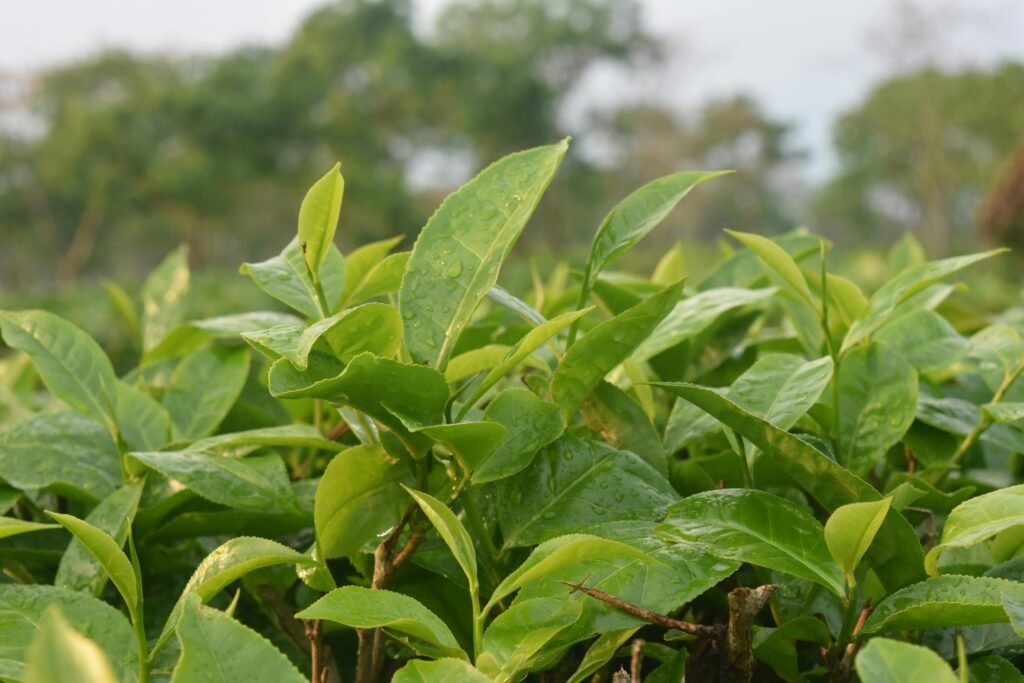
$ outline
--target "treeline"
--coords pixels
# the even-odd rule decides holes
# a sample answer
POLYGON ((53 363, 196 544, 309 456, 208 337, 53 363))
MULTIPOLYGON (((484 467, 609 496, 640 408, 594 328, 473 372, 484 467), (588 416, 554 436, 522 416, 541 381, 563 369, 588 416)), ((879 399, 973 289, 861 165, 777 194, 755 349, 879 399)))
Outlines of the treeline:
POLYGON ((574 135, 578 141, 528 234, 561 250, 589 236, 610 204, 644 181, 677 169, 736 168, 734 177, 700 191, 662 234, 668 239, 710 237, 727 225, 770 234, 807 222, 831 237, 886 240, 913 228, 937 254, 978 239, 978 205, 989 206, 990 240, 1021 241, 1013 202, 985 196, 995 187, 1012 200, 1022 172, 1001 171, 1024 132, 1024 67, 1009 64, 987 71, 909 73, 883 83, 836 124, 837 174, 820 189, 808 188, 799 175, 801 154, 792 142, 790 125, 767 116, 754 100, 739 94, 683 115, 665 105, 629 103, 589 117, 582 129, 565 130, 563 104, 584 73, 597 63, 632 71, 659 67, 665 49, 644 29, 636 0, 461 0, 448 5, 428 31, 414 30, 413 1, 340 0, 313 13, 284 45, 203 57, 147 56, 114 51, 39 74, 0 111, 0 286, 18 288, 68 284, 84 277, 143 273, 176 243, 188 243, 195 265, 231 265, 267 252, 284 226, 293 224, 302 190, 340 158, 348 185, 340 240, 351 243, 418 231, 439 199, 471 170, 508 152, 574 135))

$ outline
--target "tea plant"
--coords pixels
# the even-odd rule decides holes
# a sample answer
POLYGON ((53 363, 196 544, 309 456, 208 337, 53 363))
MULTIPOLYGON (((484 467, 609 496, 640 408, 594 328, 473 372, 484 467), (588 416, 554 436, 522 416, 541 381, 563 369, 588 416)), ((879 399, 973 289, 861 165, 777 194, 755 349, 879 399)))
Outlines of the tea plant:
POLYGON ((684 280, 679 249, 666 253, 648 278, 611 269, 696 186, 721 174, 680 173, 653 181, 622 200, 599 226, 581 272, 561 264, 520 297, 498 286, 498 272, 568 151, 563 142, 504 157, 446 199, 407 252, 392 238, 343 254, 334 246, 345 184, 337 165, 312 187, 300 206, 297 234, 277 256, 241 268, 262 291, 289 309, 185 321, 189 275, 183 250, 170 255, 144 284, 141 312, 123 289, 109 288, 141 350, 137 367, 119 375, 101 348, 77 326, 44 311, 0 311, 2 337, 11 350, 0 365, 0 523, 0 678, 12 681, 481 681, 895 681, 1018 681, 1024 623, 1024 486, 1014 485, 1024 444, 1024 364, 1017 311, 993 321, 949 316, 950 277, 997 252, 926 262, 910 237, 893 250, 891 279, 871 295, 828 269, 829 244, 800 230, 774 239, 735 231, 732 252, 699 283, 684 280))

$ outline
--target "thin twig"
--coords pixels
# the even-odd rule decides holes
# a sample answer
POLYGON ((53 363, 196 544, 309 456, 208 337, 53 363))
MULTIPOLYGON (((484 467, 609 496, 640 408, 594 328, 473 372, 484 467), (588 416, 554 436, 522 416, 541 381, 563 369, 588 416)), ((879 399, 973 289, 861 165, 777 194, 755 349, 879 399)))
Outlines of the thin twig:
POLYGON ((630 679, 630 683, 641 683, 642 666, 643 662, 645 641, 641 638, 637 638, 632 641, 631 654, 630 679))
POLYGON ((328 432, 325 436, 326 439, 330 441, 336 441, 344 435, 350 430, 350 426, 346 421, 342 420, 330 430, 328 432))
POLYGON ((720 625, 709 626, 681 621, 643 608, 597 589, 584 586, 580 583, 562 581, 562 583, 570 587, 572 592, 581 592, 593 598, 611 605, 620 610, 651 623, 671 629, 675 629, 694 636, 714 637, 722 630, 720 625))

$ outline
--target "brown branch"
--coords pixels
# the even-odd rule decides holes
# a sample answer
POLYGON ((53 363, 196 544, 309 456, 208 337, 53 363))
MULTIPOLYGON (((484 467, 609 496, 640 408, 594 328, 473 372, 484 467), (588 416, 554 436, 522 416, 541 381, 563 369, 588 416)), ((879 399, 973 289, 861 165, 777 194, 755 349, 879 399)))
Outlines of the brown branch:
POLYGON ((862 609, 852 633, 853 639, 847 646, 839 666, 840 672, 840 677, 843 681, 848 679, 852 670, 854 659, 859 648, 860 644, 856 639, 874 608, 870 599, 868 599, 862 609))
POLYGON ((752 680, 754 665, 753 642, 753 623, 755 618, 769 600, 775 589, 774 585, 769 584, 753 588, 740 587, 733 590, 728 594, 729 613, 729 623, 726 633, 725 642, 722 680, 727 683, 747 683, 752 680))
POLYGON ((679 630, 690 635, 706 637, 714 637, 718 635, 721 629, 720 625, 709 626, 691 623, 675 619, 643 608, 597 589, 584 586, 580 583, 560 582, 570 587, 572 592, 581 592, 593 598, 611 605, 616 608, 650 623, 662 626, 666 628, 679 630))
POLYGON ((311 659, 311 683, 324 683, 326 680, 327 669, 324 665, 323 659, 322 620, 305 621, 305 634, 309 644, 311 659))
POLYGON ((641 638, 637 638, 632 641, 631 654, 630 679, 630 683, 641 683, 642 666, 643 662, 645 641, 641 638))
MULTIPOLYGON (((424 535, 418 531, 413 531, 401 549, 396 554, 395 549, 403 532, 409 525, 420 508, 413 502, 386 538, 374 551, 374 568, 371 589, 385 589, 389 586, 395 571, 404 564, 424 539, 424 535)), ((384 653, 385 637, 379 629, 358 629, 357 683, 373 683, 379 679, 384 663, 384 653)))
POLYGON ((328 441, 336 441, 344 435, 351 429, 348 423, 343 420, 329 430, 325 437, 328 441))

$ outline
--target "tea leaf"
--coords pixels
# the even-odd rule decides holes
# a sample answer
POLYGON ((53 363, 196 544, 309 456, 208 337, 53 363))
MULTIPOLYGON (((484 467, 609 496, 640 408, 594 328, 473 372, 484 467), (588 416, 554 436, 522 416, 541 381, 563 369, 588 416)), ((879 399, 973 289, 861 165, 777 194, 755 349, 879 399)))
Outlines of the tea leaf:
POLYGON ((848 585, 855 586, 854 572, 873 541, 887 515, 890 506, 891 498, 886 498, 879 501, 847 504, 836 509, 830 516, 825 526, 825 538, 829 551, 846 576, 848 585))
POLYGON ((296 615, 299 619, 322 619, 336 622, 354 628, 382 628, 411 638, 406 641, 410 646, 426 654, 438 654, 466 659, 465 655, 448 627, 433 613, 416 600, 402 594, 384 590, 373 590, 356 586, 344 586, 329 593, 296 615))
POLYGON ((855 660, 855 667, 861 679, 875 683, 904 683, 908 681, 927 681, 937 683, 958 683, 959 680, 947 663, 930 649, 921 646, 885 638, 877 638, 870 641, 858 654, 855 660))
POLYGON ((319 544, 325 558, 348 556, 356 552, 366 544, 396 524, 407 504, 407 499, 400 488, 401 484, 412 484, 414 479, 407 465, 391 457, 382 448, 364 445, 347 449, 332 459, 317 487, 314 511, 315 527, 319 544))
POLYGON ((781 571, 819 583, 840 596, 845 594, 841 572, 829 555, 822 526, 809 514, 783 498, 762 491, 735 489, 724 489, 691 496, 669 507, 665 522, 654 530, 663 537, 697 543, 707 552, 721 557, 781 571))
POLYGON ((116 683, 117 679, 107 657, 96 643, 82 635, 69 625, 58 609, 53 608, 44 615, 39 624, 39 631, 29 648, 25 678, 26 683, 116 683))
POLYGON ((496 282, 499 268, 520 234, 554 175, 568 147, 568 140, 510 155, 493 164, 446 199, 424 227, 413 249, 399 295, 407 345, 413 360, 444 370, 455 343, 479 303, 496 282))
POLYGON ((238 681, 272 680, 283 683, 300 683, 306 680, 288 659, 262 636, 221 611, 202 605, 194 595, 187 601, 175 631, 181 647, 181 655, 171 678, 171 683, 186 683, 199 680, 215 683, 234 683, 238 681))
POLYGON ((1004 599, 1024 600, 1024 585, 1014 581, 993 578, 950 575, 933 577, 890 594, 880 602, 863 627, 862 633, 869 634, 881 631, 888 631, 965 626, 1009 622, 1003 604, 1004 599))
POLYGON ((211 346, 196 352, 185 358, 173 373, 163 398, 163 404, 172 419, 175 438, 194 439, 206 436, 213 432, 224 418, 241 393, 249 372, 249 353, 244 349, 211 346))
POLYGON ((638 456, 627 451, 620 451, 605 444, 565 435, 540 452, 529 467, 513 477, 503 481, 498 503, 498 517, 505 539, 505 548, 531 545, 594 525, 623 520, 660 519, 664 509, 676 499, 675 491, 660 474, 638 456))
POLYGON ((83 331, 69 322, 48 312, 35 310, 18 312, 0 311, 0 331, 6 344, 28 354, 49 391, 77 411, 98 421, 112 433, 116 431, 117 382, 110 361, 96 342, 83 331))
POLYGON ((878 344, 860 345, 846 354, 839 365, 838 376, 839 407, 838 442, 841 463, 856 474, 864 474, 881 459, 889 448, 900 440, 914 420, 918 393, 917 375, 912 366, 899 355, 878 344))
POLYGON ((183 245, 167 256, 147 278, 142 291, 142 311, 141 330, 143 351, 148 352, 166 338, 183 321, 190 276, 187 260, 188 249, 183 245))
POLYGON ((71 515, 49 512, 47 513, 75 536, 95 559, 109 577, 124 600, 132 617, 133 622, 138 620, 141 600, 137 587, 136 575, 130 561, 119 545, 109 534, 87 522, 71 515))
POLYGON ((681 295, 683 285, 681 281, 667 287, 613 318, 600 324, 591 330, 568 350, 552 377, 550 390, 553 401, 561 408, 567 422, 609 372, 629 357, 673 308, 681 295))
MULTIPOLYGON (((332 245, 339 218, 344 189, 344 180, 340 170, 341 163, 337 163, 310 188, 303 200, 300 208, 298 220, 298 239, 306 264, 316 280, 320 266, 326 259, 332 245)), ((336 299, 328 303, 337 303, 336 299)))
POLYGON ((610 211, 599 226, 591 245, 585 272, 585 286, 589 287, 604 268, 620 255, 631 248, 656 227, 691 189, 703 182, 729 173, 729 171, 711 172, 682 172, 662 177, 650 182, 631 193, 610 211))
MULTIPOLYGON (((111 537, 119 550, 127 539, 130 525, 135 516, 142 492, 143 485, 141 481, 126 485, 115 491, 99 503, 85 518, 85 522, 111 537)), ((70 543, 61 558, 54 581, 54 585, 74 590, 84 590, 98 596, 101 592, 108 578, 97 557, 76 537, 70 543)))

